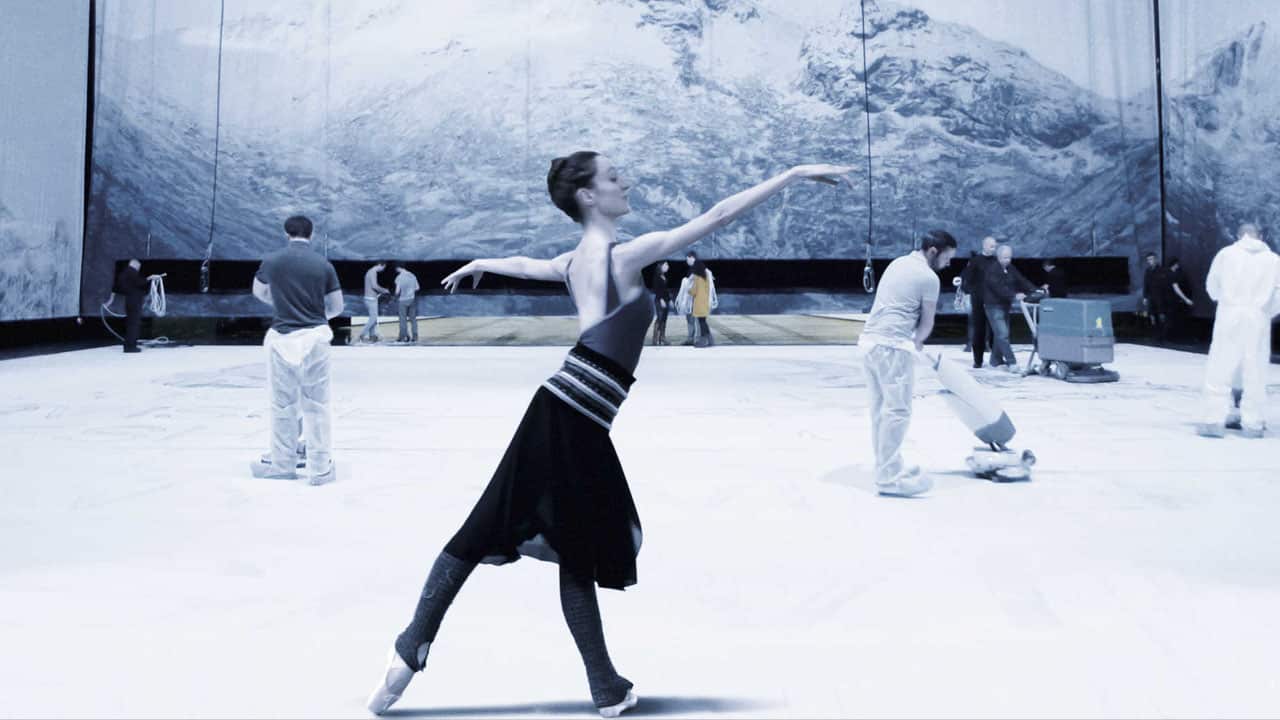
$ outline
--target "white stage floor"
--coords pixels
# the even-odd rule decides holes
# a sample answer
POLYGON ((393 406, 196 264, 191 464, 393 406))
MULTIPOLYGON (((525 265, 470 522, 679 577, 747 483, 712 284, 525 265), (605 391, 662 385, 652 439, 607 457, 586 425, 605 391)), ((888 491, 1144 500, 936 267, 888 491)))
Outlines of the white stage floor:
MULTIPOLYGON (((1280 440, 1202 439, 1192 432, 1203 356, 1132 346, 1117 347, 1118 384, 1086 385, 985 373, 1020 430, 1014 444, 1039 456, 1033 482, 998 486, 962 472, 973 439, 936 394, 937 384, 922 367, 907 458, 941 474, 931 494, 915 499, 878 498, 872 491, 865 393, 854 347, 647 348, 636 386, 613 431, 645 527, 638 585, 624 593, 601 591, 606 630, 615 663, 642 695, 634 715, 766 717, 1179 717, 1280 715, 1280 529, 1280 440)), ((429 565, 477 499, 538 383, 559 366, 563 348, 335 347, 335 431, 339 481, 325 487, 249 478, 247 464, 266 444, 261 347, 153 349, 135 357, 104 349, 0 362, 0 441, 4 449, 0 541, 0 717, 360 717, 394 636, 408 620, 429 565)), ((412 717, 593 716, 584 673, 561 615, 554 567, 528 558, 511 566, 478 568, 447 617, 428 664, 396 708, 412 717)), ((1280 429, 1280 367, 1272 366, 1269 425, 1280 429)))

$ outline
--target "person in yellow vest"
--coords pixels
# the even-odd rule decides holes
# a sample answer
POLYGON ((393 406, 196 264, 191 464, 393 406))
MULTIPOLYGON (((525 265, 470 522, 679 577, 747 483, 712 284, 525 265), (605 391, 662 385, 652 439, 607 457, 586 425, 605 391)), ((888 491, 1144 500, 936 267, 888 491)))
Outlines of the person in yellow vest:
POLYGON ((715 343, 709 327, 707 319, 716 303, 713 276, 701 260, 696 260, 692 269, 693 283, 690 288, 690 294, 692 298, 692 314, 698 325, 699 333, 694 347, 707 347, 715 343))

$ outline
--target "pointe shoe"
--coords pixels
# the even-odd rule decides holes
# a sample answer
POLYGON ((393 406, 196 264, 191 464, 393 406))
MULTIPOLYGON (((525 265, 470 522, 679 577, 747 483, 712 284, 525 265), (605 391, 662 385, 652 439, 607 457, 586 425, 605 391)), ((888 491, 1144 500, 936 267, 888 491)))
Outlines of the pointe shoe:
POLYGON ((410 669, 393 647, 388 660, 388 665, 380 686, 373 691, 367 702, 367 709, 375 715, 381 715, 391 708, 394 703, 398 701, 412 679, 414 674, 414 670, 410 669))
POLYGON ((625 711, 634 707, 638 704, 638 697, 633 690, 628 690, 626 696, 621 702, 614 705, 598 708, 599 714, 604 718, 617 718, 625 711))

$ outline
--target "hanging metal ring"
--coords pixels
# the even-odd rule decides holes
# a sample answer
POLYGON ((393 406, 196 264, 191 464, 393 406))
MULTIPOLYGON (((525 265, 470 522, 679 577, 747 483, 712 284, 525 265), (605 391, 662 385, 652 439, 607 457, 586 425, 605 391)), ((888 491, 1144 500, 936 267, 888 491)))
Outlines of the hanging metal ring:
POLYGON ((206 258, 202 263, 200 267, 200 293, 208 293, 210 289, 210 259, 206 258))
POLYGON ((871 245, 868 244, 862 279, 863 288, 866 293, 870 294, 875 292, 875 278, 871 255, 871 245))

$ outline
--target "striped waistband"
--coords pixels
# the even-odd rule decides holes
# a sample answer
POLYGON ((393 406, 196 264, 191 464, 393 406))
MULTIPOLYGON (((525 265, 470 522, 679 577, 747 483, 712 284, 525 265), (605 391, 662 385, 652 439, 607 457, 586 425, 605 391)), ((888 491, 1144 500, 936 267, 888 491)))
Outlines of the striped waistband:
POLYGON ((580 344, 571 350, 560 370, 545 381, 542 386, 589 419, 609 430, 635 379, 607 357, 580 344))

